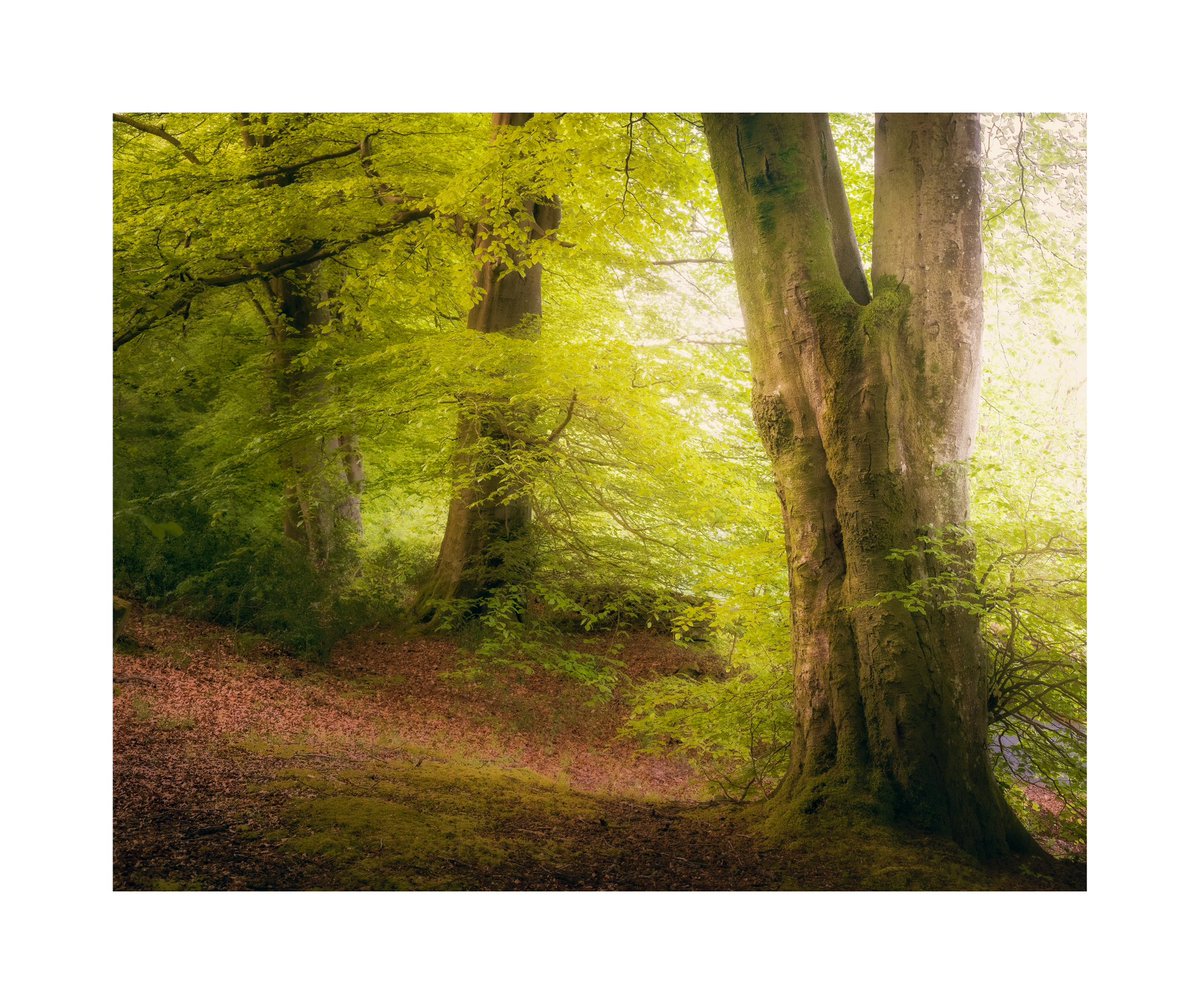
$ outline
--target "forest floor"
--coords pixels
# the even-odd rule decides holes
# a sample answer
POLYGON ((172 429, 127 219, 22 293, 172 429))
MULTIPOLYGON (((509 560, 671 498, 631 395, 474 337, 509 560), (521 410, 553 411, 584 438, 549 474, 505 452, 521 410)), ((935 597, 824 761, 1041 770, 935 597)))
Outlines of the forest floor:
MULTIPOLYGON (((703 783, 683 761, 642 753, 617 734, 627 711, 620 687, 612 700, 596 701, 595 692, 567 678, 500 667, 473 672, 454 640, 369 632, 342 643, 326 665, 305 664, 262 641, 214 626, 150 612, 134 612, 114 661, 114 888, 145 890, 287 889, 496 890, 1076 889, 1085 887, 1084 866, 1065 862, 983 867, 941 839, 876 826, 816 827, 788 848, 770 847, 755 828, 754 814, 730 803, 706 801, 703 783)), ((687 670, 697 655, 662 637, 647 634, 628 637, 621 655, 628 681, 687 670)))

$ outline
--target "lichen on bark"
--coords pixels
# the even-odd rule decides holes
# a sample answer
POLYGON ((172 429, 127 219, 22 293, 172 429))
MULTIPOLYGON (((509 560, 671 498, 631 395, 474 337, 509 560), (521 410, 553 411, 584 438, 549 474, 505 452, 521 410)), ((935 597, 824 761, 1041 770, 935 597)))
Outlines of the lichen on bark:
POLYGON ((751 405, 753 417, 768 454, 773 459, 792 443, 794 431, 794 424, 779 393, 765 393, 756 385, 751 392, 751 405))

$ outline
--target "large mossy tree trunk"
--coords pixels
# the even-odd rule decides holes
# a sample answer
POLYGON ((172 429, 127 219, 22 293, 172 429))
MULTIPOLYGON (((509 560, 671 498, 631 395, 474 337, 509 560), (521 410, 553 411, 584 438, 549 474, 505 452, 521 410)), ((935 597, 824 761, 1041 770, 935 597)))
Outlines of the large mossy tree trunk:
MULTIPOLYGON (((427 620, 438 616, 440 605, 450 601, 482 601, 501 587, 527 579, 529 554, 527 543, 531 519, 531 501, 520 480, 521 465, 515 455, 529 444, 523 430, 530 426, 531 414, 515 412, 507 402, 472 396, 461 396, 455 448, 454 484, 445 531, 434 571, 414 607, 419 618, 427 620)), ((475 232, 476 253, 481 263, 475 280, 480 296, 467 318, 468 329, 483 333, 503 333, 515 338, 537 338, 542 310, 541 264, 527 264, 525 247, 510 245, 496 246, 489 227, 480 223, 475 232)), ((556 200, 529 200, 517 211, 519 228, 532 241, 558 227, 561 214, 556 200)), ((493 131, 523 127, 533 116, 528 113, 498 113, 493 116, 493 131)))
POLYGON ((1032 842, 1002 798, 987 758, 985 665, 978 619, 962 608, 910 612, 899 601, 879 602, 880 593, 899 593, 940 570, 920 545, 922 535, 964 526, 968 516, 967 462, 976 430, 981 374, 982 297, 981 158, 978 117, 969 115, 882 115, 877 118, 872 296, 861 265, 828 118, 822 115, 706 115, 712 161, 729 230, 752 362, 754 417, 771 460, 782 508, 790 580, 797 719, 789 771, 775 799, 772 818, 785 831, 822 807, 867 811, 946 834, 980 857, 1031 849, 1032 842), (897 550, 911 550, 919 556, 895 561, 897 550))

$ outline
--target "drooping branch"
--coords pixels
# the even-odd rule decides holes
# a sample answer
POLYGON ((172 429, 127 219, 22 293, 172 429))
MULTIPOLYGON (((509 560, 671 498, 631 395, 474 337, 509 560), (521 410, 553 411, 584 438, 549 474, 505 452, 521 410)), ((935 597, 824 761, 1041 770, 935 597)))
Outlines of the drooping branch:
POLYGON ((571 421, 577 401, 577 391, 573 391, 564 418, 551 434, 547 437, 546 442, 547 445, 554 443, 564 432, 571 421))
POLYGON ((177 149, 186 160, 197 166, 202 162, 175 137, 162 128, 128 116, 113 113, 113 121, 130 126, 144 133, 160 138, 177 149))
POLYGON ((120 334, 114 337, 113 348, 114 352, 156 325, 187 310, 195 297, 210 289, 228 288, 257 280, 277 277, 299 267, 331 258, 351 248, 388 235, 411 223, 434 216, 433 209, 411 209, 400 213, 387 222, 353 237, 327 241, 318 239, 302 251, 278 257, 269 261, 226 273, 206 276, 184 276, 184 285, 176 298, 163 310, 148 315, 141 309, 135 312, 120 334))
POLYGON ((630 112, 628 126, 628 147, 623 166, 624 186, 621 198, 621 207, 624 214, 626 199, 629 192, 631 178, 631 162, 634 146, 634 125, 635 121, 632 113, 630 112))
POLYGON ((714 257, 705 257, 701 258, 685 258, 650 261, 648 264, 655 267, 667 267, 688 264, 715 264, 728 265, 733 263, 730 259, 714 257))
POLYGON ((311 157, 295 163, 276 166, 245 176, 243 180, 248 182, 259 181, 278 177, 287 180, 292 180, 299 171, 307 167, 324 162, 359 155, 361 150, 360 143, 347 148, 311 157))
MULTIPOLYGON (((1044 257, 1048 253, 1065 265, 1077 271, 1086 271, 1078 265, 1064 258, 1052 249, 1046 247, 1043 242, 1031 231, 1026 200, 1027 195, 1025 171, 1025 160, 1028 156, 1024 149, 1025 118, 1024 113, 1019 113, 1019 129, 1016 141, 1016 155, 1019 171, 1019 195, 1016 201, 1020 204, 1022 216, 1022 228, 1027 237, 1038 247, 1044 257)), ((1031 169, 1034 163, 1030 160, 1031 169)))

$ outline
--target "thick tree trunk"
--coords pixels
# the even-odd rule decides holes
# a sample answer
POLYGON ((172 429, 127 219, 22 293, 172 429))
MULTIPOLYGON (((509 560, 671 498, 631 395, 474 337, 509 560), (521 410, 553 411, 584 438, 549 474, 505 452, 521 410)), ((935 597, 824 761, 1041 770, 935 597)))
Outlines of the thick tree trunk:
MULTIPOLYGON (((503 585, 524 580, 528 575, 526 542, 531 518, 531 503, 519 482, 513 482, 513 452, 525 448, 521 430, 528 427, 532 415, 515 413, 508 403, 475 398, 461 400, 456 442, 455 483, 437 564, 415 607, 420 617, 436 616, 438 602, 483 599, 503 585)), ((509 246, 497 251, 487 227, 480 225, 475 232, 476 251, 482 262, 475 281, 481 296, 467 318, 467 328, 484 333, 505 333, 518 338, 537 338, 542 307, 540 263, 514 270, 526 257, 524 248, 509 246)), ((534 239, 558 226, 561 214, 556 202, 529 202, 523 207, 520 227, 534 239)), ((533 116, 527 113, 499 113, 493 116, 493 130, 524 126, 533 116)))
POLYGON ((986 694, 983 652, 977 619, 961 609, 918 614, 877 598, 936 572, 931 559, 893 560, 893 551, 918 547, 920 534, 966 524, 968 496, 966 463, 976 429, 982 328, 981 169, 978 119, 968 115, 885 115, 877 120, 873 300, 862 271, 828 120, 820 115, 711 115, 705 125, 730 236, 752 360, 754 416, 770 457, 782 506, 791 586, 797 713, 791 766, 776 799, 776 818, 784 826, 825 804, 863 808, 949 834, 965 848, 984 856, 1032 846, 1000 795, 986 756, 986 694))

